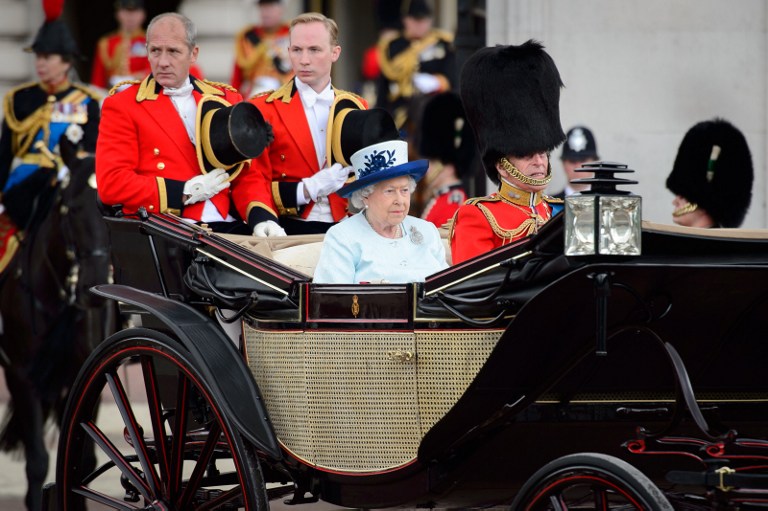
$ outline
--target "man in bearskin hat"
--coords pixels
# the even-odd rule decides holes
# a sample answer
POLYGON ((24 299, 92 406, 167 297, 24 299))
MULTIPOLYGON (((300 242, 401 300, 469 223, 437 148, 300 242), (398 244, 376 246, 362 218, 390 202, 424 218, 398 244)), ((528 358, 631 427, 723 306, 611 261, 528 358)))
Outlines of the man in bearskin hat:
POLYGON ((753 168, 750 150, 743 134, 729 122, 718 118, 695 124, 686 134, 679 148, 672 171, 666 181, 667 188, 675 194, 673 220, 676 224, 692 227, 724 227, 733 228, 741 226, 751 201, 753 178, 753 168))
POLYGON ((271 132, 256 108, 224 110, 224 117, 213 112, 242 102, 242 97, 232 86, 200 79, 190 73, 190 68, 196 61, 199 49, 195 41, 196 30, 192 21, 177 12, 159 14, 150 23, 147 30, 147 48, 152 72, 142 80, 131 80, 127 88, 113 87, 104 103, 96 154, 96 172, 99 196, 105 205, 121 205, 124 213, 131 214, 142 208, 151 213, 172 213, 195 222, 206 223, 213 231, 250 234, 253 226, 247 224, 256 185, 241 163, 259 154, 270 140, 271 132), (227 150, 233 136, 243 138, 241 147, 247 147, 246 155, 227 150), (240 122, 216 122, 217 118, 226 121, 229 115, 237 115, 240 122), (225 135, 223 141, 213 137, 217 134, 225 135))
POLYGON ((475 141, 458 94, 448 91, 435 96, 426 103, 422 117, 419 141, 419 153, 424 157, 429 159, 429 169, 416 192, 427 202, 421 214, 422 218, 440 227, 447 223, 467 198, 461 178, 468 173, 475 154, 475 141))
POLYGON ((260 19, 260 25, 250 25, 241 30, 235 37, 235 62, 231 82, 246 98, 254 94, 268 90, 275 90, 292 75, 292 66, 288 55, 289 25, 283 21, 284 8, 282 0, 258 0, 260 19))
POLYGON ((461 96, 469 122, 473 128, 486 173, 500 189, 489 196, 471 199, 459 208, 454 218, 450 236, 453 263, 457 263, 533 234, 562 207, 562 200, 551 198, 542 194, 552 176, 549 155, 565 138, 559 119, 559 95, 563 84, 554 62, 539 42, 530 40, 521 45, 488 47, 479 50, 467 60, 461 74, 461 96))
POLYGON ((433 11, 425 0, 406 0, 403 4, 403 30, 379 41, 379 57, 380 75, 377 85, 377 102, 376 106, 388 110, 394 117, 398 128, 403 128, 411 116, 417 124, 420 111, 419 98, 454 88, 456 79, 455 51, 453 47, 453 35, 445 31, 433 28, 433 11))
POLYGON ((0 199, 0 247, 0 271, 6 267, 18 245, 19 232, 31 227, 45 212, 48 198, 52 197, 57 175, 62 164, 57 153, 60 138, 66 137, 82 151, 93 153, 95 149, 99 122, 99 96, 85 86, 71 82, 69 76, 74 61, 79 55, 75 41, 66 25, 59 18, 63 9, 63 1, 44 2, 45 19, 31 46, 24 50, 35 53, 36 82, 22 84, 8 92, 4 98, 2 131, 0 135, 0 199))

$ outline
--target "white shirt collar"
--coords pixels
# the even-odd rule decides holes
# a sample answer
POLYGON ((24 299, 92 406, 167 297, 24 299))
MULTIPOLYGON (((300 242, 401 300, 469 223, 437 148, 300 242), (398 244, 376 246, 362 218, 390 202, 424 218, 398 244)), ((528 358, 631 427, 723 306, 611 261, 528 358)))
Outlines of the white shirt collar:
POLYGON ((328 107, 332 104, 334 97, 334 93, 330 81, 326 87, 319 93, 318 93, 307 84, 306 84, 297 78, 295 80, 296 86, 305 107, 310 108, 314 107, 315 103, 319 101, 325 103, 328 107))

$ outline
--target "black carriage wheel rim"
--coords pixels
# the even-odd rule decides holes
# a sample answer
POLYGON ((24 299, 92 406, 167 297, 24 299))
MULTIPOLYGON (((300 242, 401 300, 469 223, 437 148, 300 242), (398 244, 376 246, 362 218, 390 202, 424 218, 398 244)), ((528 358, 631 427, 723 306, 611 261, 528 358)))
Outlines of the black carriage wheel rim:
POLYGON ((545 500, 557 498, 563 505, 554 508, 564 510, 569 509, 567 504, 563 499, 564 492, 576 486, 588 486, 594 495, 594 500, 598 501, 602 502, 602 506, 598 506, 598 502, 595 502, 595 509, 610 509, 610 504, 606 498, 607 492, 612 492, 626 500, 626 503, 631 505, 638 510, 650 510, 651 508, 632 495, 623 483, 613 481, 601 474, 585 474, 573 473, 552 479, 544 483, 534 492, 530 502, 526 507, 526 511, 540 509, 545 500))
MULTIPOLYGON (((170 353, 156 347, 131 345, 116 350, 103 359, 90 373, 84 387, 88 389, 98 388, 103 390, 113 385, 110 380, 114 379, 118 382, 117 370, 130 359, 139 356, 143 381, 150 386, 146 389, 153 437, 162 429, 164 442, 156 442, 160 447, 155 457, 157 462, 152 463, 144 441, 136 433, 141 426, 134 419, 122 422, 133 436, 133 449, 145 451, 137 455, 148 484, 141 480, 138 486, 144 500, 159 506, 170 505, 172 509, 187 509, 198 487, 190 482, 201 482, 206 463, 195 462, 192 474, 184 487, 180 470, 187 449, 196 442, 188 442, 181 432, 186 425, 186 413, 177 414, 182 418, 172 430, 173 436, 169 453, 166 446, 167 436, 164 432, 155 382, 156 372, 152 365, 162 359, 170 363, 180 376, 178 403, 186 403, 190 389, 195 388, 209 405, 215 402, 206 388, 184 363, 176 361, 170 353), (163 485, 163 481, 169 482, 170 488, 163 485)), ((78 401, 72 415, 78 423, 70 428, 66 440, 68 446, 75 436, 80 444, 84 435, 103 436, 94 423, 82 422, 83 417, 89 414, 88 410, 101 393, 100 391, 78 401)), ((82 478, 88 474, 80 474, 76 485, 69 481, 76 475, 64 469, 61 483, 65 489, 72 488, 72 492, 93 501, 119 509, 128 509, 120 499, 101 495, 88 487, 82 478)), ((236 444, 230 431, 220 425, 227 424, 218 407, 210 405, 209 410, 213 413, 217 430, 200 448, 201 457, 207 462, 215 449, 222 443, 218 439, 222 437, 229 451, 234 452, 236 444)), ((235 486, 210 502, 213 506, 242 497, 243 503, 248 499, 242 494, 247 486, 243 478, 243 467, 238 456, 231 455, 238 481, 235 486)), ((118 389, 110 389, 118 407, 131 409, 131 403, 120 389, 121 384, 116 382, 118 389)), ((77 452, 69 448, 64 451, 64 466, 68 468, 77 452)), ((103 449, 106 444, 97 442, 97 449, 103 449)), ((135 475, 128 480, 136 481, 135 475)))

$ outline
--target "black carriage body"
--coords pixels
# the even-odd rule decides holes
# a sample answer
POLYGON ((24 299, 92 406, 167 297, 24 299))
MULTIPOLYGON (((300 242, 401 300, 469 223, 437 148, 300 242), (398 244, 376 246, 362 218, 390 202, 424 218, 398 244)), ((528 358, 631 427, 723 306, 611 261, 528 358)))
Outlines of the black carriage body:
MULTIPOLYGON (((435 274, 424 283, 405 285, 314 285, 308 275, 243 247, 251 241, 225 239, 161 214, 141 220, 110 219, 115 235, 131 239, 116 282, 166 296, 162 303, 180 302, 215 326, 213 307, 244 311, 242 356, 237 361, 254 380, 244 405, 264 412, 236 422, 246 437, 262 446, 262 463, 278 482, 287 475, 326 501, 346 507, 376 508, 398 506, 478 506, 510 501, 535 471, 550 461, 567 454, 588 451, 614 455, 634 464, 665 489, 673 487, 663 479, 668 469, 703 470, 695 459, 704 444, 730 429, 750 438, 768 439, 768 376, 763 369, 768 361, 768 239, 760 233, 720 233, 645 225, 642 256, 631 258, 570 258, 563 256, 563 216, 556 217, 536 236, 435 274), (651 446, 658 439, 693 438, 705 440, 676 454, 663 454, 651 446)), ((184 345, 206 342, 189 337, 157 314, 157 305, 134 294, 128 302, 158 321, 156 328, 173 332, 184 345)), ((222 401, 231 403, 236 381, 220 387, 222 401)), ((125 299, 126 291, 118 286, 100 292, 125 299)), ((218 350, 214 344, 199 356, 201 365, 218 350)))

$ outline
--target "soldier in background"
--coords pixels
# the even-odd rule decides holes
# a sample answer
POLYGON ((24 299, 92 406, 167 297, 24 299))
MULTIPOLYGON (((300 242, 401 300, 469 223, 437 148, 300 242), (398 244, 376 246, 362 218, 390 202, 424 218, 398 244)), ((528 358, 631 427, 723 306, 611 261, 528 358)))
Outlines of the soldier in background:
POLYGON ((406 3, 403 19, 403 30, 392 37, 381 40, 379 46, 379 62, 381 73, 377 88, 377 106, 388 110, 393 116, 398 127, 413 132, 413 126, 406 126, 406 123, 418 125, 421 108, 419 98, 428 95, 446 91, 454 88, 456 81, 456 65, 452 34, 433 28, 433 12, 425 0, 411 0, 406 3))
POLYGON ((584 126, 576 126, 567 131, 566 140, 561 151, 561 159, 564 171, 566 175, 566 183, 564 189, 552 196, 563 200, 565 196, 586 190, 590 188, 589 184, 571 183, 576 179, 582 179, 592 177, 592 173, 574 172, 584 164, 595 161, 599 159, 597 151, 595 138, 591 130, 584 126))
POLYGON ((717 118, 695 124, 686 134, 679 148, 672 171, 666 181, 666 187, 676 195, 673 204, 675 208, 672 214, 674 223, 684 226, 708 228, 713 227, 735 228, 741 226, 751 202, 754 175, 751 154, 745 137, 738 129, 725 120, 717 118))
POLYGON ((429 160, 429 168, 426 175, 419 184, 417 191, 422 202, 427 202, 421 214, 422 218, 440 227, 449 221, 457 209, 466 201, 467 197, 461 178, 469 172, 475 153, 475 141, 458 94, 451 92, 444 92, 433 97, 426 103, 422 117, 419 153, 429 160))
POLYGON ((235 63, 231 80, 231 84, 247 98, 256 93, 276 89, 292 75, 291 63, 288 55, 289 25, 283 21, 284 9, 281 0, 258 0, 261 24, 248 26, 237 34, 235 42, 235 63))
POLYGON ((117 30, 100 38, 97 43, 93 61, 91 76, 91 82, 94 86, 107 89, 124 80, 141 79, 151 71, 147 57, 145 32, 143 26, 146 16, 143 0, 118 0, 115 4, 115 17, 118 23, 117 30))
POLYGON ((46 14, 46 20, 38 32, 31 46, 25 50, 35 53, 35 65, 38 81, 20 85, 7 93, 3 103, 3 119, 0 143, 0 271, 10 260, 13 252, 18 246, 18 232, 29 228, 43 215, 53 194, 58 175, 63 166, 58 157, 51 161, 50 154, 58 155, 59 140, 65 137, 81 151, 92 154, 95 150, 99 121, 99 96, 84 85, 73 83, 69 77, 75 59, 79 54, 75 41, 66 25, 58 18, 62 11, 52 7, 46 14))

